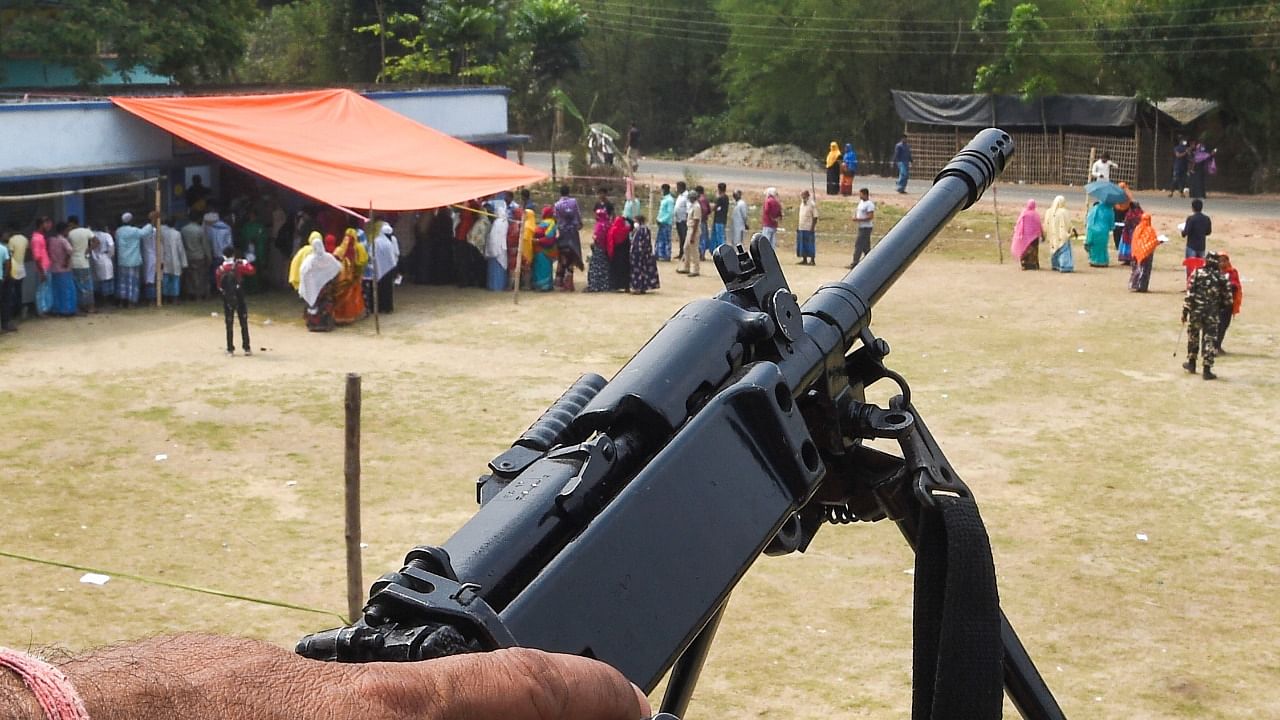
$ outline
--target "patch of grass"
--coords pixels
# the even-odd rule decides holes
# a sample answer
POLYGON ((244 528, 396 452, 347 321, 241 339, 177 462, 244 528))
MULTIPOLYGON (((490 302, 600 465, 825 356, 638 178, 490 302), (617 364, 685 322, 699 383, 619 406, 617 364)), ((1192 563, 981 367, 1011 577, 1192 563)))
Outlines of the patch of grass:
MULTIPOLYGON (((1020 272, 1011 260, 997 265, 992 216, 987 206, 961 213, 875 309, 873 329, 894 347, 887 363, 911 382, 914 401, 952 463, 977 495, 995 550, 1003 606, 1069 716, 1184 718, 1272 717, 1280 706, 1271 600, 1280 563, 1280 519, 1269 504, 1280 413, 1280 385, 1273 368, 1278 336, 1268 323, 1280 303, 1280 261, 1266 239, 1232 245, 1248 280, 1245 312, 1232 326, 1234 353, 1219 359, 1220 382, 1207 383, 1182 373, 1173 357, 1182 276, 1175 253, 1159 252, 1152 295, 1128 294, 1123 270, 1082 268, 1074 275, 1020 272)), ((364 375, 362 463, 366 583, 398 567, 409 547, 443 541, 474 513, 474 478, 584 370, 611 376, 684 303, 719 291, 716 279, 679 277, 663 262, 661 292, 649 296, 522 294, 518 306, 506 295, 450 288, 402 286, 379 339, 368 322, 324 336, 305 332, 290 293, 253 297, 254 334, 271 352, 232 360, 217 354, 222 328, 207 306, 105 317, 99 336, 78 324, 33 324, 0 345, 0 393, 7 423, 0 444, 7 474, 1 548, 330 609, 343 608, 343 376, 355 368, 364 375)), ((824 527, 806 554, 758 560, 734 592, 695 701, 699 715, 903 716, 910 703, 911 554, 894 527, 883 524, 824 527)), ((100 588, 80 584, 78 573, 3 560, 0 600, 11 611, 0 644, 50 643, 75 648, 186 629, 249 634, 288 646, 302 634, 332 625, 331 619, 114 580, 100 588)), ((788 280, 800 298, 840 275, 852 242, 851 203, 822 199, 817 268, 787 268, 788 280)), ((892 198, 881 205, 876 237, 905 212, 892 198)), ((732 523, 734 508, 724 507, 707 522, 732 523)), ((893 390, 874 385, 869 398, 882 404, 893 390)), ((1219 232, 1238 238, 1227 220, 1219 232)))

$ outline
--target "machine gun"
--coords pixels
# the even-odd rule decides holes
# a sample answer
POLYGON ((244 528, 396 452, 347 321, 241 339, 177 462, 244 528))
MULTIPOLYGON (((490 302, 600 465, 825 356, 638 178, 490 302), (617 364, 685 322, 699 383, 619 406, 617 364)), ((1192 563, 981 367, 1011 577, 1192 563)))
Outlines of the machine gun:
POLYGON ((891 519, 917 551, 914 717, 998 717, 1002 686, 1025 719, 1050 720, 1064 716, 999 606, 990 547, 970 492, 943 455, 912 403, 908 382, 883 364, 890 346, 870 331, 870 310, 951 218, 978 200, 1014 151, 1009 134, 985 129, 939 173, 932 188, 844 279, 823 286, 801 307, 789 289, 772 245, 758 234, 747 248, 718 247, 714 261, 726 288, 717 298, 689 302, 610 380, 585 374, 506 451, 494 459, 477 486, 478 512, 442 546, 413 548, 401 570, 378 579, 358 623, 303 638, 296 651, 309 658, 347 662, 411 660, 515 646, 584 655, 608 662, 648 693, 671 671, 661 709, 680 716, 686 709, 730 592, 759 555, 804 551, 823 525, 891 519), (866 403, 864 388, 886 377, 902 389, 886 409, 866 403), (896 439, 902 456, 872 449, 865 440, 896 439))

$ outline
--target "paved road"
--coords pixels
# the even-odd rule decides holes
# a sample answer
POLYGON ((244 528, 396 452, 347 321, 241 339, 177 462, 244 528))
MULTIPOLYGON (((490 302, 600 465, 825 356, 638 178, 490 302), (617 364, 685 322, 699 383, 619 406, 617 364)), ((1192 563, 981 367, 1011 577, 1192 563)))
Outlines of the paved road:
MULTIPOLYGON (((679 161, 642 159, 637 173, 642 179, 654 175, 659 182, 673 182, 683 178, 685 167, 702 178, 705 186, 711 188, 718 182, 726 182, 731 190, 737 187, 763 188, 773 186, 794 192, 810 187, 810 174, 797 171, 765 170, 679 161)), ((1084 202, 1083 190, 1079 187, 1021 185, 1001 183, 996 187, 1001 206, 1012 210, 1023 205, 1028 198, 1035 199, 1041 212, 1047 209, 1057 194, 1066 195, 1068 207, 1079 210, 1084 202)), ((1249 218, 1280 220, 1280 199, 1275 196, 1224 196, 1209 197, 1206 202, 1205 213, 1218 211, 1249 218)), ((1139 192, 1134 195, 1146 210, 1161 218, 1181 218, 1190 213, 1190 200, 1169 197, 1163 192, 1139 192)), ((894 178, 866 176, 856 179, 855 187, 867 187, 874 197, 894 194, 894 178)), ((524 157, 527 165, 550 172, 550 153, 528 152, 524 157)), ((916 178, 908 185, 909 197, 917 197, 927 189, 928 179, 916 178)), ((820 194, 824 192, 825 176, 814 172, 812 179, 820 194)), ((558 156, 558 167, 563 169, 568 156, 558 156)), ((989 202, 990 192, 983 201, 989 202)))

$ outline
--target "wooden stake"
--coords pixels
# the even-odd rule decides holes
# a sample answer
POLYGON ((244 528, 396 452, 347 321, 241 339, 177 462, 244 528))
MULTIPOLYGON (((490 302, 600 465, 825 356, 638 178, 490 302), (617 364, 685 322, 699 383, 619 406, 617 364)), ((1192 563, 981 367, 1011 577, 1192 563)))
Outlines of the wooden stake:
POLYGON ((350 372, 346 378, 345 411, 346 418, 344 471, 345 487, 345 527, 348 613, 350 622, 354 624, 362 615, 364 593, 362 576, 360 478, 361 472, 360 448, 361 436, 361 375, 350 372))

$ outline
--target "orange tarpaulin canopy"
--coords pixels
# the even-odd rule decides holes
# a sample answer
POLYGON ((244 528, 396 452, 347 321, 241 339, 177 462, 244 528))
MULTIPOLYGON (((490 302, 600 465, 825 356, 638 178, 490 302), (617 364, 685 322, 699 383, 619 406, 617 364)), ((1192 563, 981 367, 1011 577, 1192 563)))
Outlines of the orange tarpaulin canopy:
POLYGON ((348 90, 335 89, 285 94, 149 98, 111 97, 117 106, 177 136, 250 171, 327 204, 345 208, 399 211, 439 207, 536 182, 546 177, 545 173, 516 164, 414 121, 348 90))

